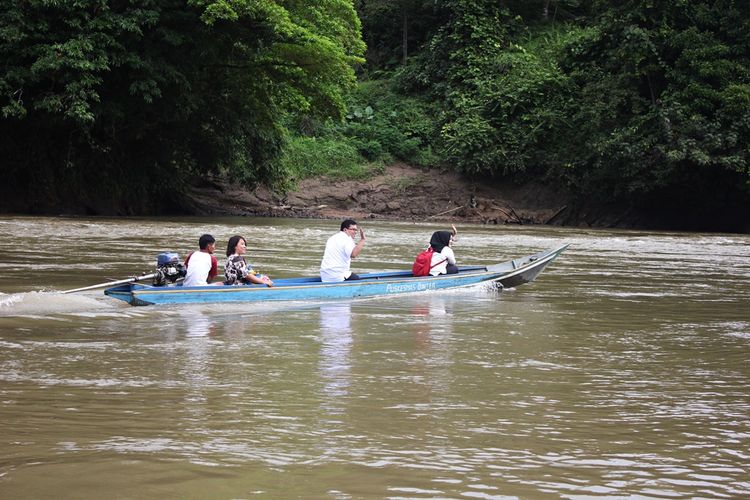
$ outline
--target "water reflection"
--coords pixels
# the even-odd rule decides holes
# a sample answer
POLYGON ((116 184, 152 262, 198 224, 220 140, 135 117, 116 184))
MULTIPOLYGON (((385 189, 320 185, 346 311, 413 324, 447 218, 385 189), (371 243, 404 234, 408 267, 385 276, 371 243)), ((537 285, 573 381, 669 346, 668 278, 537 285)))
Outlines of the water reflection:
POLYGON ((193 426, 198 422, 204 422, 210 415, 208 408, 209 402, 208 393, 212 385, 211 374, 211 353, 212 349, 210 339, 215 333, 215 324, 203 311, 187 309, 180 315, 185 331, 184 356, 180 356, 181 364, 179 368, 180 378, 185 381, 184 406, 187 417, 193 426))
POLYGON ((451 324, 451 314, 447 309, 445 297, 433 295, 414 303, 411 308, 411 313, 415 321, 412 328, 413 334, 416 344, 424 349, 429 348, 432 341, 433 341, 450 334, 451 324))
POLYGON ((414 359, 412 363, 414 372, 421 379, 425 398, 423 404, 437 405, 435 398, 450 386, 450 367, 452 355, 451 337, 453 332, 453 318, 450 299, 446 300, 446 296, 439 294, 429 296, 415 297, 410 310, 412 320, 411 331, 414 344, 414 359))
POLYGON ((199 310, 192 310, 188 309, 182 313, 181 317, 185 324, 186 337, 203 337, 214 336, 216 328, 214 322, 203 312, 199 310))
POLYGON ((352 315, 350 302, 344 302, 320 305, 320 326, 321 338, 320 361, 319 369, 324 383, 322 391, 326 401, 325 405, 329 411, 342 411, 340 406, 335 402, 347 396, 351 382, 351 349, 353 341, 351 327, 351 319, 352 315))

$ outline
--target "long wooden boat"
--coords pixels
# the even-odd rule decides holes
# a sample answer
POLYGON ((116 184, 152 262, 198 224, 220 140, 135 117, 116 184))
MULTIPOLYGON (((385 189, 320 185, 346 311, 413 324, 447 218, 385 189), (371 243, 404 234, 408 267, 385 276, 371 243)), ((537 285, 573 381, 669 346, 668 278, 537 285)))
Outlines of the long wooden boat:
POLYGON ((104 294, 136 306, 160 304, 175 304, 225 302, 295 301, 345 299, 379 296, 456 288, 494 282, 508 289, 533 281, 544 268, 566 249, 568 244, 559 247, 505 262, 486 266, 461 266, 458 273, 436 276, 414 277, 410 271, 380 272, 360 275, 360 280, 331 283, 322 283, 319 277, 286 278, 274 280, 274 288, 263 285, 213 285, 186 287, 179 284, 162 286, 134 283, 125 284, 105 289, 104 294))

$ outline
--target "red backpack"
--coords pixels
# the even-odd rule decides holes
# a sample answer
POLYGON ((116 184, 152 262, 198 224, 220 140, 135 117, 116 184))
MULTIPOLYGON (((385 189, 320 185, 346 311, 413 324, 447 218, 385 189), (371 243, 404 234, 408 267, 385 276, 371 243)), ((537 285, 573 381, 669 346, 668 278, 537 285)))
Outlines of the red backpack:
POLYGON ((432 268, 445 262, 447 258, 431 266, 431 262, 434 251, 431 246, 424 251, 420 252, 416 258, 412 268, 412 274, 417 277, 428 276, 432 268))

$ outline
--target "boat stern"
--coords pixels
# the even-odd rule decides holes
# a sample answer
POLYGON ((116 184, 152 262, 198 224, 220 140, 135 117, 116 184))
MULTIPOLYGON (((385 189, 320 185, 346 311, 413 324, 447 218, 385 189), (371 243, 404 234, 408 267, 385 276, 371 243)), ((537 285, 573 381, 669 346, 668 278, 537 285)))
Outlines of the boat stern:
POLYGON ((128 284, 118 286, 109 288, 104 290, 105 295, 124 301, 134 306, 152 305, 151 303, 143 301, 137 298, 133 292, 133 285, 128 284))

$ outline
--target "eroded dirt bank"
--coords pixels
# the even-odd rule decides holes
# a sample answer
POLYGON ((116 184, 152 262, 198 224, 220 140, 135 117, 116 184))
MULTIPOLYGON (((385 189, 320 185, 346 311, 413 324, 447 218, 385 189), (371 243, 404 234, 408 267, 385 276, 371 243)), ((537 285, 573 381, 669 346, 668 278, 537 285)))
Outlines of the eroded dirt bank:
POLYGON ((351 217, 357 219, 376 218, 406 220, 457 220, 493 224, 517 223, 528 224, 543 224, 562 220, 567 211, 567 198, 564 192, 548 186, 535 185, 517 186, 506 184, 473 183, 452 173, 420 169, 401 164, 387 167, 384 173, 365 181, 334 181, 319 178, 303 180, 297 190, 280 197, 261 187, 252 191, 219 182, 210 182, 191 188, 190 209, 197 214, 275 216, 322 218, 338 218, 351 217))

